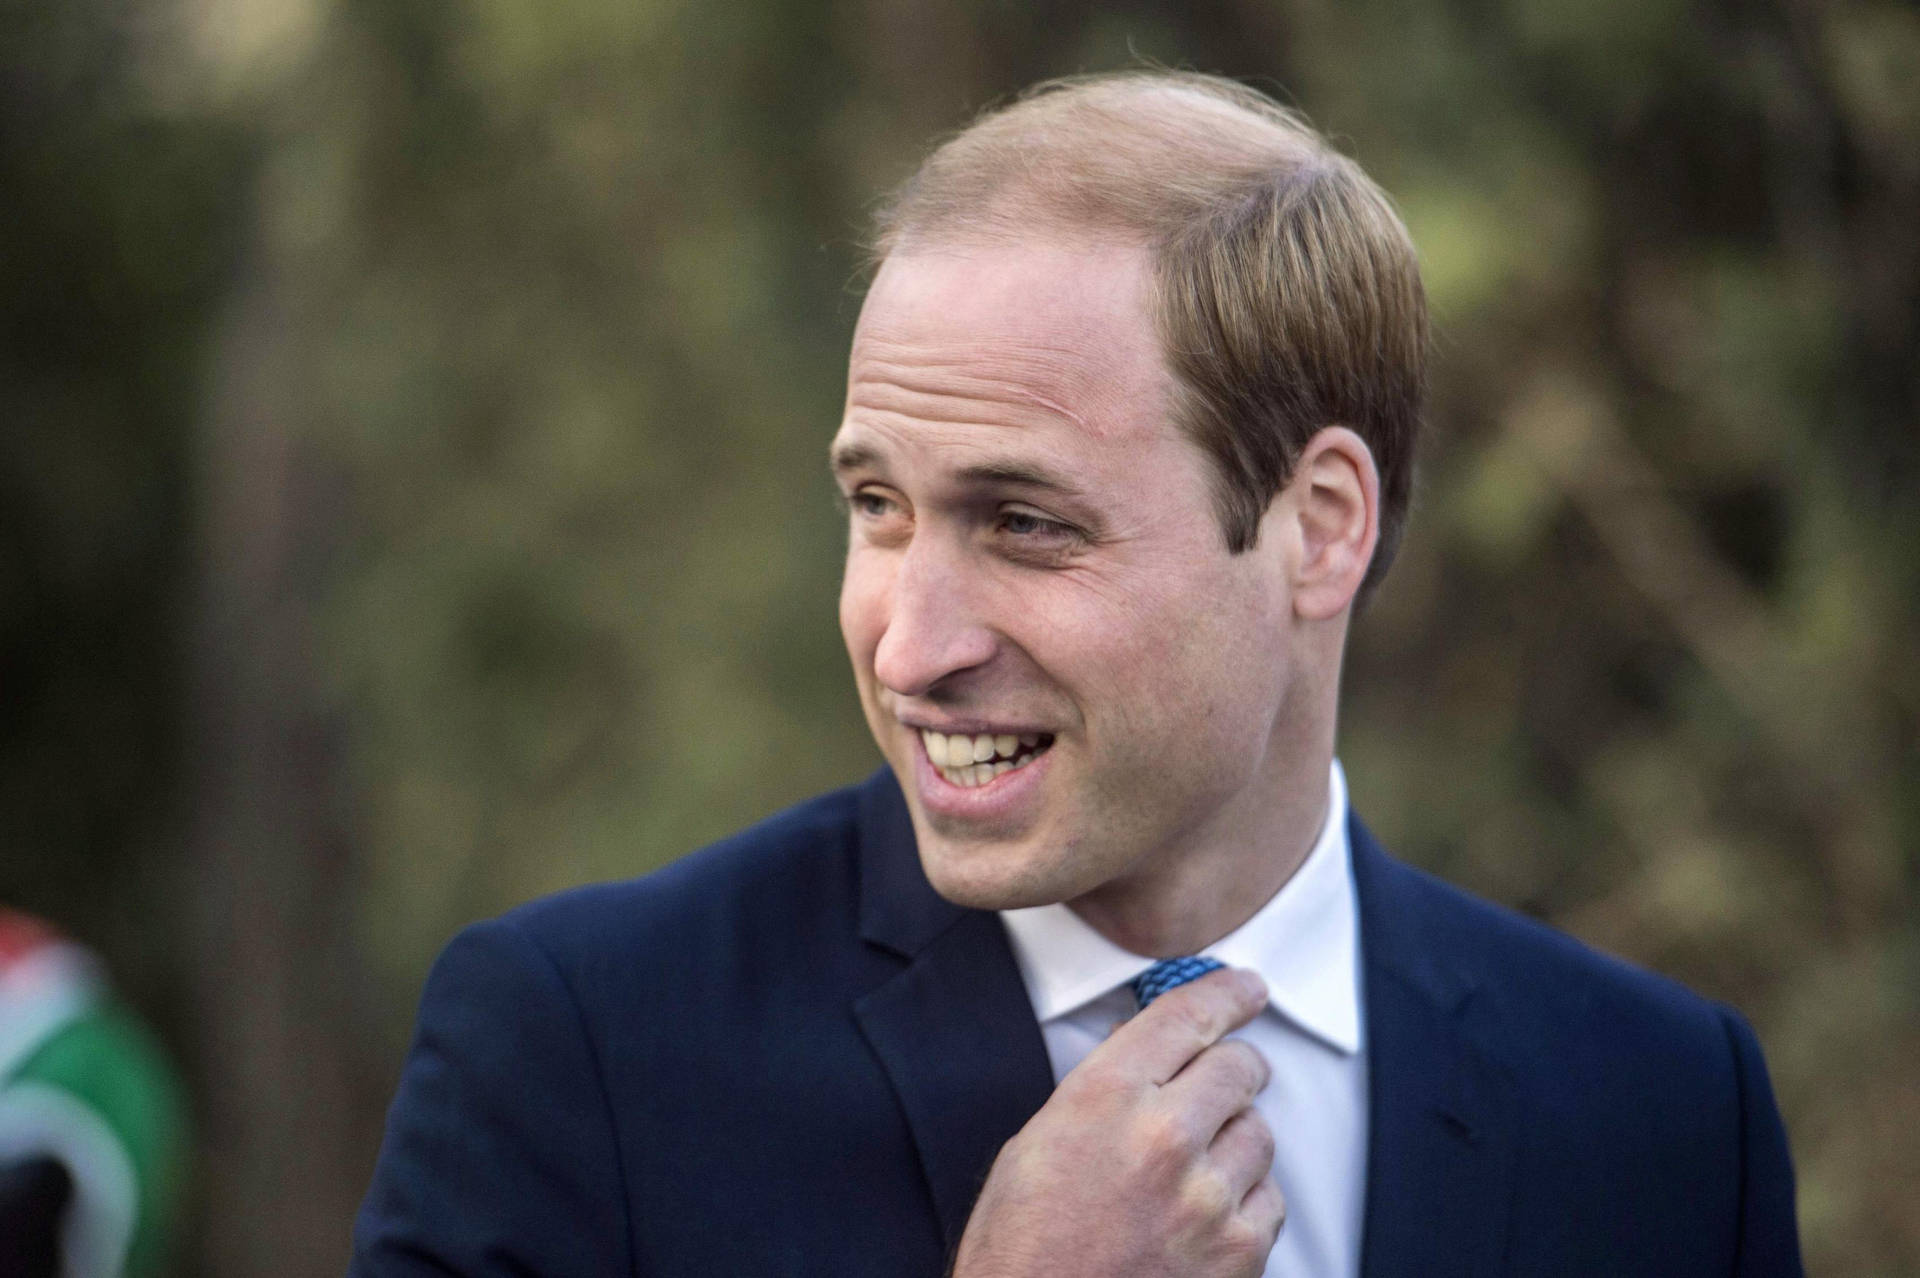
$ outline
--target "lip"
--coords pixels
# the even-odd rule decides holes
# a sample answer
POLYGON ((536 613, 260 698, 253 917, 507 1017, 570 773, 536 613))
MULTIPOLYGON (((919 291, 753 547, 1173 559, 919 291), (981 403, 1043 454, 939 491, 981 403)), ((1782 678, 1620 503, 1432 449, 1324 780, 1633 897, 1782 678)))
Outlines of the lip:
MULTIPOLYGON (((929 814, 960 822, 990 822, 1016 817, 1037 804, 1044 772, 1050 767, 1059 740, 1024 766, 1008 771, 979 786, 963 787, 949 782, 929 760, 920 726, 910 725, 916 786, 921 803, 929 814)), ((995 732, 994 726, 981 726, 971 731, 995 732)), ((967 732, 970 728, 958 725, 950 730, 954 733, 967 732)), ((999 727, 996 731, 1016 734, 1022 730, 999 727)), ((926 731, 949 731, 929 724, 926 731)))
POLYGON ((1054 735, 1051 729, 1035 726, 1000 723, 983 720, 962 719, 941 723, 928 720, 900 718, 899 722, 916 733, 927 731, 937 732, 947 735, 1054 735))

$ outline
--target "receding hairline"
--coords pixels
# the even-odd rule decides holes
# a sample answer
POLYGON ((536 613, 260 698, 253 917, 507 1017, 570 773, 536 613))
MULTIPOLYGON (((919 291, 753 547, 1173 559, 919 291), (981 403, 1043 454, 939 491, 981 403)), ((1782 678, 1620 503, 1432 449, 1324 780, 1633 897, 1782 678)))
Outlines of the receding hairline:
POLYGON ((1336 154, 1299 113, 1233 81, 1181 71, 1131 71, 1059 78, 1032 87, 1008 105, 993 109, 938 146, 912 178, 877 210, 869 250, 875 264, 893 253, 938 245, 990 244, 1038 238, 1114 238, 1152 248, 1178 235, 1240 191, 1259 189, 1281 172, 1306 167, 1336 154))

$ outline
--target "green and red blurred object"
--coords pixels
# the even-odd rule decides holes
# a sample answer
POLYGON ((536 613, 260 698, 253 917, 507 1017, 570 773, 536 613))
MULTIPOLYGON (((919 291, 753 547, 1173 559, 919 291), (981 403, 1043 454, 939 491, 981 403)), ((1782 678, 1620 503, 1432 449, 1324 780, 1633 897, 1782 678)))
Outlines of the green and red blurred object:
POLYGON ((35 918, 0 907, 0 1272, 85 1278, 138 1278, 158 1272, 177 1210, 185 1147, 184 1104, 174 1074, 150 1034, 112 996, 100 964, 87 950, 35 918))

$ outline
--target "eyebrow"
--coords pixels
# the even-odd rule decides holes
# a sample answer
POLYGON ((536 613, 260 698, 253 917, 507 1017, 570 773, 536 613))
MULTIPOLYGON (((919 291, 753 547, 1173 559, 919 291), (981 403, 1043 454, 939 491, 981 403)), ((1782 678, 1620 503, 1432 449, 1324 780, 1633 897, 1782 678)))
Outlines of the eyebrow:
POLYGON ((1014 460, 979 463, 965 468, 959 472, 961 479, 976 483, 997 483, 1045 489, 1071 496, 1080 496, 1082 490, 1064 477, 1036 464, 1014 460))
POLYGON ((830 453, 830 469, 837 475, 877 464, 879 460, 877 451, 864 444, 848 443, 835 446, 830 453))
MULTIPOLYGON (((1064 477, 1037 464, 1021 460, 1004 459, 977 463, 961 469, 956 477, 970 483, 1012 485, 1049 490, 1072 496, 1082 496, 1081 488, 1064 477)), ((865 444, 851 443, 834 448, 830 456, 831 469, 837 474, 879 465, 881 461, 878 451, 865 444)))

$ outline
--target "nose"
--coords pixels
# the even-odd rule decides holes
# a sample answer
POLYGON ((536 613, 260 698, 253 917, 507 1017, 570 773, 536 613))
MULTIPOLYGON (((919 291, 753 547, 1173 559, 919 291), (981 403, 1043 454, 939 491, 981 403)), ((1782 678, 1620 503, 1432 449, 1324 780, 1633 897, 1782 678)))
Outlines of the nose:
POLYGON ((918 536, 899 556, 883 602, 883 630, 873 657, 876 680, 899 697, 929 696, 955 676, 986 665, 994 657, 998 637, 982 616, 977 589, 961 553, 951 553, 930 537, 918 536))

